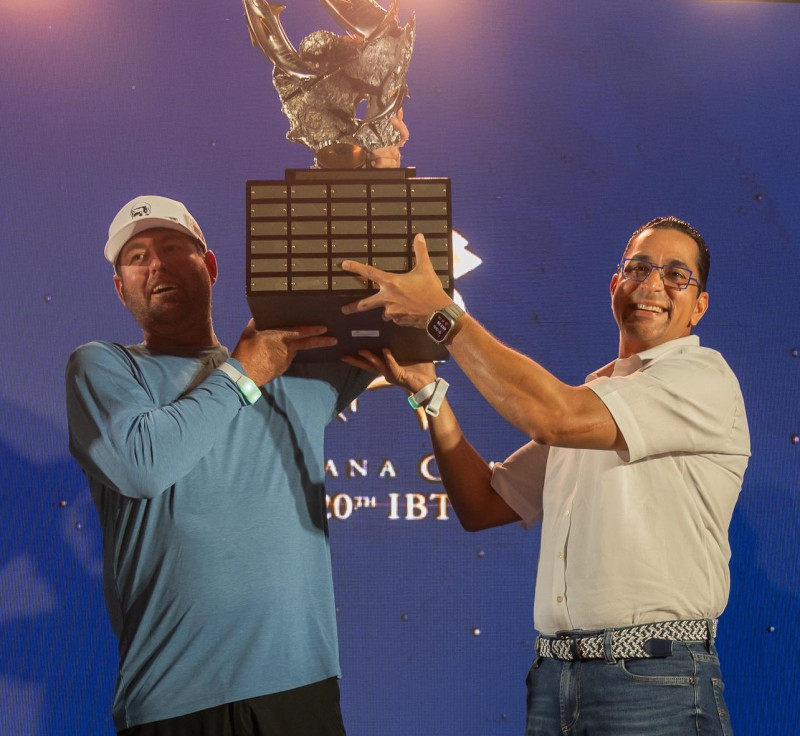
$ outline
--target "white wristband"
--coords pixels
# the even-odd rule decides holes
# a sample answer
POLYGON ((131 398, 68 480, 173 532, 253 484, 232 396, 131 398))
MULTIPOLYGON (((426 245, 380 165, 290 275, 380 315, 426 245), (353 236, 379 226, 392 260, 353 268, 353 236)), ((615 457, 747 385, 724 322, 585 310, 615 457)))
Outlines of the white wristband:
POLYGON ((450 384, 448 384, 443 378, 437 378, 434 392, 425 408, 426 413, 434 417, 438 416, 440 408, 450 384))
POLYGON ((411 407, 416 410, 422 407, 424 402, 428 402, 425 408, 426 413, 434 417, 438 416, 440 407, 445 397, 449 385, 443 378, 436 378, 433 382, 429 383, 413 395, 408 397, 408 401, 411 407))

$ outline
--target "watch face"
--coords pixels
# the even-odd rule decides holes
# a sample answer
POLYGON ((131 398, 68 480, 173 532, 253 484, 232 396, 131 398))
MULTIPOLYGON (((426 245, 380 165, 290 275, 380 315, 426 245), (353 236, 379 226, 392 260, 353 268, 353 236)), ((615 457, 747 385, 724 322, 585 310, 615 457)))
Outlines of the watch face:
POLYGON ((436 342, 440 342, 445 339, 453 324, 453 321, 441 312, 437 312, 433 316, 427 326, 427 332, 436 342))

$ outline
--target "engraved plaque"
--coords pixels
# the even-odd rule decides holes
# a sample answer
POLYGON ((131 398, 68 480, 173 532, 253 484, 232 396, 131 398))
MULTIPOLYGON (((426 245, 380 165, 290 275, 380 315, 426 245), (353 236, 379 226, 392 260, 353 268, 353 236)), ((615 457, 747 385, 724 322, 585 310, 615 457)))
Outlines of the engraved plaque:
POLYGON ((447 292, 452 294, 453 269, 449 179, 417 177, 414 168, 373 170, 287 170, 285 181, 251 181, 247 183, 247 299, 259 329, 294 326, 302 324, 325 324, 340 341, 336 347, 298 353, 296 361, 330 360, 362 348, 376 350, 388 345, 399 360, 410 361, 447 359, 448 351, 432 342, 424 331, 401 327, 383 321, 379 310, 347 316, 341 314, 341 305, 375 293, 375 286, 340 268, 341 260, 348 258, 371 264, 388 272, 407 272, 413 265, 413 238, 417 232, 425 235, 435 270, 447 292))

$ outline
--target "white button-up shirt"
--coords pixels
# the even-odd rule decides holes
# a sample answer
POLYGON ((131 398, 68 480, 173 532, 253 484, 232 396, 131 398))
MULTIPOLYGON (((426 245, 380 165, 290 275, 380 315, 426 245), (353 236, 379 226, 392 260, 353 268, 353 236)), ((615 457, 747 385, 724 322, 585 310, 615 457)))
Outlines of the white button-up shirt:
POLYGON ((677 619, 717 618, 725 607, 729 591, 729 547, 727 531, 750 453, 749 433, 739 383, 720 353, 700 346, 697 336, 679 338, 625 359, 619 359, 587 377, 587 385, 606 404, 626 442, 627 452, 546 448, 529 443, 493 469, 492 486, 521 517, 526 528, 542 520, 541 543, 534 608, 534 624, 541 633, 553 635, 557 630, 606 628, 677 619))

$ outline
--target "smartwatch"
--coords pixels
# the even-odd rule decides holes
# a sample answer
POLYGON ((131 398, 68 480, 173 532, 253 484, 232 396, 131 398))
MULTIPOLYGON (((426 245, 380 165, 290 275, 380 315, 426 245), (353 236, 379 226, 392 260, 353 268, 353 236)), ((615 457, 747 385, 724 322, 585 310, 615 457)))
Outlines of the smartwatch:
POLYGON ((426 330, 431 339, 438 344, 446 343, 451 335, 454 326, 457 320, 466 312, 454 303, 451 304, 433 313, 427 323, 426 330))
POLYGON ((257 385, 249 378, 236 369, 232 364, 226 362, 217 367, 224 373, 236 384, 236 387, 249 404, 254 404, 261 396, 261 392, 257 385))

